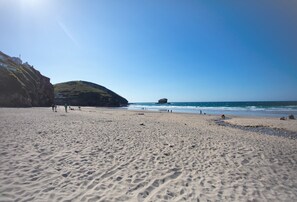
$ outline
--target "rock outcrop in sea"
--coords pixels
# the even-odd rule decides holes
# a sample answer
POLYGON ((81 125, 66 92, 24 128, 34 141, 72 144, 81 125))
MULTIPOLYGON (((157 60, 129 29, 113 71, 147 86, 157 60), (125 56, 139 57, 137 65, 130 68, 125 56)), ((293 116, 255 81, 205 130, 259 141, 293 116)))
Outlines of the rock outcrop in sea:
POLYGON ((167 98, 163 98, 158 100, 158 104, 165 104, 169 101, 168 100, 167 98))
POLYGON ((126 106, 129 102, 124 98, 110 90, 104 87, 94 83, 83 81, 69 81, 71 82, 60 83, 54 85, 55 99, 55 103, 59 105, 64 105, 66 102, 68 105, 81 106, 94 106, 115 107, 126 106))
POLYGON ((32 66, 27 63, 22 63, 22 59, 15 57, 11 57, 5 54, 0 51, 0 107, 44 107, 49 106, 53 103, 54 93, 53 86, 50 82, 50 79, 44 76, 32 66))

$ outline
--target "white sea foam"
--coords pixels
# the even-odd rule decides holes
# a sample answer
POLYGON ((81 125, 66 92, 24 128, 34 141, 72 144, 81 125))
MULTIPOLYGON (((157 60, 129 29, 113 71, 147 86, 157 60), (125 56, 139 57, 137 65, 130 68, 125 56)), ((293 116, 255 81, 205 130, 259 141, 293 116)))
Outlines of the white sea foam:
POLYGON ((246 115, 273 116, 285 116, 289 114, 292 114, 297 115, 297 106, 292 106, 270 107, 264 107, 250 106, 240 107, 218 106, 219 107, 211 106, 202 106, 204 107, 196 106, 187 106, 167 105, 133 104, 127 107, 128 110, 141 110, 160 111, 164 111, 171 110, 175 112, 198 113, 201 111, 204 113, 213 114, 227 114, 242 115, 246 115))
POLYGON ((157 109, 155 110, 162 109, 178 109, 193 110, 197 111, 202 110, 217 110, 236 111, 297 111, 297 108, 289 107, 274 107, 268 108, 252 106, 244 107, 203 107, 185 106, 172 106, 168 105, 164 106, 158 106, 140 105, 131 105, 127 108, 130 109, 157 109))

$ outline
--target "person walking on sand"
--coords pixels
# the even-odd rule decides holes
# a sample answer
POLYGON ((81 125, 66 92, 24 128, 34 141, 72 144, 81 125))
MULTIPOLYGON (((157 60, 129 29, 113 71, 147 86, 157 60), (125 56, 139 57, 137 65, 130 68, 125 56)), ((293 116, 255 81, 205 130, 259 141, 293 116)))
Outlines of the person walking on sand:
POLYGON ((64 106, 65 107, 65 111, 67 114, 67 104, 66 102, 64 106))
POLYGON ((56 104, 54 105, 55 111, 56 113, 57 111, 57 105, 56 104))
POLYGON ((53 103, 52 105, 52 110, 54 113, 54 109, 55 105, 53 103))

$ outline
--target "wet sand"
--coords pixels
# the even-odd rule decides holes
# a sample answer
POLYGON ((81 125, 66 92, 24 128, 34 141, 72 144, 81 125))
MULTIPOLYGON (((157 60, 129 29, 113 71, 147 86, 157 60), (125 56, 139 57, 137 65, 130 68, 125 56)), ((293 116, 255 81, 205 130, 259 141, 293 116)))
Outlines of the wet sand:
MULTIPOLYGON (((66 113, 59 106, 58 113, 52 112, 50 108, 39 108, 17 109, 0 108, 0 201, 208 201, 297 201, 297 140, 281 136, 266 135, 258 131, 244 130, 237 128, 219 125, 214 121, 220 117, 188 114, 141 112, 101 108, 84 108, 66 113)), ((272 118, 233 118, 225 121, 231 124, 241 126, 262 126, 297 132, 297 120, 289 120, 283 121, 272 118)))

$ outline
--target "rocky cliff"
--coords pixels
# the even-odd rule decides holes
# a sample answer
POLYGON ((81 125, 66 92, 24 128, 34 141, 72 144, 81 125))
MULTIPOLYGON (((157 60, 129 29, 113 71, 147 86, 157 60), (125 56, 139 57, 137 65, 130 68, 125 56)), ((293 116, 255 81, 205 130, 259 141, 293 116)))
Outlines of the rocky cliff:
POLYGON ((53 86, 50 82, 50 79, 40 74, 40 72, 35 69, 27 63, 23 63, 19 58, 16 59, 5 54, 0 51, 0 107, 42 107, 49 106, 53 103, 54 93, 53 86))
POLYGON ((98 106, 113 107, 126 106, 129 102, 124 98, 110 90, 102 86, 92 83, 84 81, 71 81, 69 82, 61 83, 54 85, 55 97, 55 103, 59 105, 64 105, 66 102, 68 105, 81 106, 98 106))

